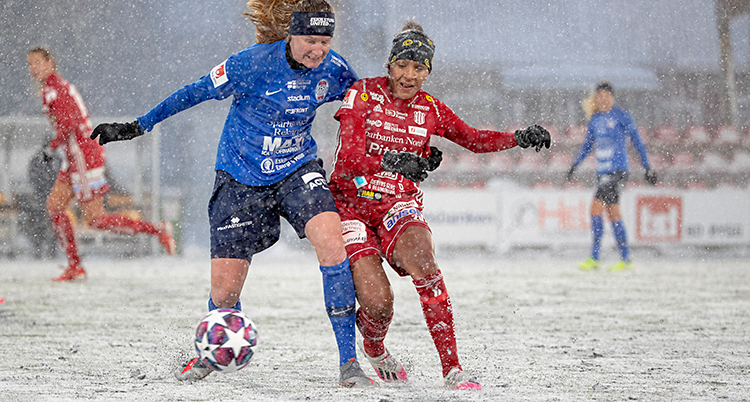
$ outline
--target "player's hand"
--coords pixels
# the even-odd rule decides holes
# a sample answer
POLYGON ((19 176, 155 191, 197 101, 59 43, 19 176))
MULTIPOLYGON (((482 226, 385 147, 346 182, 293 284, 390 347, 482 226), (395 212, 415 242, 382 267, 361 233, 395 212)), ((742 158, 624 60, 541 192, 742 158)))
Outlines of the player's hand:
POLYGON ((569 181, 569 182, 573 180, 574 173, 576 168, 575 166, 571 166, 571 167, 567 173, 566 176, 567 181, 569 181))
POLYGON ((428 165, 427 170, 432 171, 436 170, 440 165, 443 159, 442 155, 443 153, 437 147, 431 146, 430 149, 430 155, 427 159, 428 165))
POLYGON ((383 155, 381 166, 384 170, 401 174, 404 177, 417 183, 426 179, 427 175, 426 171, 429 166, 428 160, 420 157, 412 153, 404 152, 395 153, 393 152, 388 152, 383 155))
POLYGON ((44 162, 49 162, 55 159, 55 152, 50 146, 46 146, 41 150, 42 154, 42 158, 44 162))
POLYGON ((130 123, 107 123, 99 124, 93 131, 90 137, 93 141, 98 138, 99 145, 103 145, 109 142, 116 141, 130 140, 144 134, 144 131, 142 131, 137 120, 130 123))
POLYGON ((653 185, 654 185, 658 182, 657 174, 653 169, 649 168, 647 168, 645 172, 645 180, 648 184, 653 185))
POLYGON ((535 147, 538 153, 543 147, 550 148, 551 142, 551 136, 548 130, 538 125, 533 125, 521 130, 516 130, 514 136, 517 143, 521 148, 535 147))

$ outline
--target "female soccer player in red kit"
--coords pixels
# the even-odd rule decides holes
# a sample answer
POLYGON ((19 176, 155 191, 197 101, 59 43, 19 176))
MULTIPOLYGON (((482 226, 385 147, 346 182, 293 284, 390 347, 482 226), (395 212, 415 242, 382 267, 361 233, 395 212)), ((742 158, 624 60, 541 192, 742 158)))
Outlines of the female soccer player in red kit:
POLYGON ((446 105, 421 89, 432 68, 434 44, 424 33, 420 25, 410 21, 394 39, 387 66, 388 76, 360 80, 350 88, 336 116, 341 125, 330 185, 342 222, 342 229, 360 307, 357 312, 357 324, 363 337, 366 356, 383 381, 407 381, 407 374, 400 362, 385 349, 383 341, 393 316, 393 292, 382 265, 383 257, 400 276, 410 276, 418 293, 428 328, 440 357, 445 384, 447 388, 477 390, 482 388, 477 380, 462 369, 458 358, 451 303, 441 272, 436 264, 430 228, 422 216, 423 194, 417 185, 441 162, 440 151, 428 144, 431 135, 443 137, 473 152, 481 153, 500 151, 516 146, 541 148, 550 146, 550 133, 538 125, 511 133, 475 129, 466 124, 446 105))
POLYGON ((157 227, 151 223, 106 213, 103 204, 103 197, 110 189, 104 175, 105 169, 105 154, 102 146, 90 138, 92 129, 87 110, 76 88, 57 73, 56 61, 48 49, 40 47, 29 50, 27 57, 30 76, 40 84, 43 109, 56 133, 44 153, 48 155, 58 149, 62 149, 65 155, 61 169, 48 197, 46 207, 52 221, 57 237, 66 252, 68 265, 63 274, 52 281, 69 281, 86 279, 86 274, 79 257, 72 224, 66 213, 69 202, 75 197, 79 204, 83 220, 88 225, 94 228, 122 234, 132 234, 143 233, 156 236, 169 255, 175 254, 175 243, 172 237, 170 224, 163 222, 157 227))

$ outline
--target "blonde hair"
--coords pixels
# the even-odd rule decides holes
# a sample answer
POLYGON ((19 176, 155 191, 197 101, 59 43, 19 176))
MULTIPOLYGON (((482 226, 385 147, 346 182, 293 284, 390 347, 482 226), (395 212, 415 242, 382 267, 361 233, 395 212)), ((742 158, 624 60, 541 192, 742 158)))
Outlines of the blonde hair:
POLYGON ((586 120, 590 120, 593 115, 597 112, 596 108, 596 104, 594 99, 596 91, 592 89, 588 97, 581 102, 581 105, 585 113, 586 120))
POLYGON ((275 42, 289 38, 288 32, 292 14, 294 12, 333 12, 333 7, 325 0, 250 0, 247 4, 248 11, 243 13, 256 27, 256 42, 266 44, 275 42))

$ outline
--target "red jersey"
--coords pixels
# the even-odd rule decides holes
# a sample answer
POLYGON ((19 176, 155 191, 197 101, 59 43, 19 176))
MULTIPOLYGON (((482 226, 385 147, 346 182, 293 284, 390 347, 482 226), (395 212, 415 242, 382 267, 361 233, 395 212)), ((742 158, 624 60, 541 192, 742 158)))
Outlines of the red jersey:
POLYGON ((103 147, 95 141, 90 139, 92 129, 87 110, 76 88, 57 74, 53 72, 45 81, 42 91, 42 99, 43 109, 56 133, 50 144, 51 148, 56 149, 62 146, 67 156, 68 173, 73 173, 86 171, 105 166, 105 155, 103 147))
POLYGON ((387 152, 410 152, 425 158, 429 156, 429 140, 432 135, 443 137, 475 153, 495 152, 517 146, 513 133, 475 129, 464 122, 446 105, 426 92, 421 90, 410 99, 395 98, 389 89, 387 76, 363 79, 352 85, 335 117, 340 123, 337 148, 334 159, 334 168, 331 178, 331 191, 337 192, 357 189, 362 196, 373 195, 379 198, 383 195, 398 196, 403 193, 412 193, 418 190, 418 184, 396 173, 384 171, 381 166, 382 156, 387 152))

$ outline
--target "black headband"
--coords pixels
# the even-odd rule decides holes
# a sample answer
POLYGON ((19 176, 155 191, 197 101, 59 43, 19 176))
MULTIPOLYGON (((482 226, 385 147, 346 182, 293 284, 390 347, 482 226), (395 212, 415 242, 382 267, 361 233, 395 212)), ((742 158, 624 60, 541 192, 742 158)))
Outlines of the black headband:
POLYGON ((332 37, 333 35, 335 24, 334 13, 328 12, 293 12, 289 28, 289 35, 303 35, 326 36, 332 37))
POLYGON ((435 47, 433 42, 422 32, 414 30, 408 30, 401 33, 394 38, 392 48, 389 59, 389 63, 393 63, 397 60, 403 59, 410 60, 423 64, 431 71, 435 47))
POLYGON ((609 92, 614 95, 614 90, 611 84, 607 81, 602 81, 598 83, 596 87, 596 91, 603 90, 605 90, 609 92))

